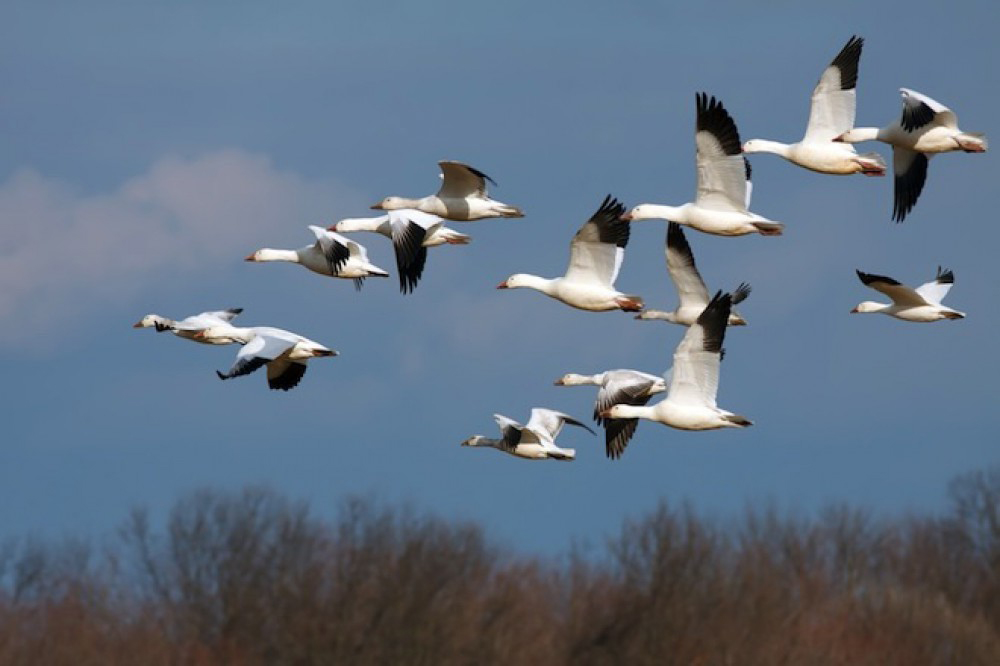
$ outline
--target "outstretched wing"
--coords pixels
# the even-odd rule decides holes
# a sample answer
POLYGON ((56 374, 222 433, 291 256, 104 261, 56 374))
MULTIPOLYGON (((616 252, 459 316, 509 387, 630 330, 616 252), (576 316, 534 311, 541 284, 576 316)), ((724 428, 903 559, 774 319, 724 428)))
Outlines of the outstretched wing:
POLYGON ((570 261, 566 273, 566 278, 573 281, 612 286, 619 272, 630 233, 630 224, 620 218, 626 207, 609 194, 605 198, 599 208, 578 231, 570 243, 570 261))
POLYGON ((947 294, 953 285, 954 281, 954 276, 952 270, 944 270, 939 266, 935 280, 924 284, 916 288, 914 291, 927 301, 931 303, 940 305, 943 299, 947 294))
POLYGON ((332 275, 337 275, 349 259, 352 253, 351 243, 356 246, 357 244, 343 236, 314 225, 308 226, 316 237, 316 247, 325 258, 332 275))
POLYGON ((914 151, 898 146, 893 146, 894 172, 894 202, 892 220, 902 222, 915 205, 925 183, 929 159, 927 154, 914 151))
POLYGON ((453 161, 439 161, 443 182, 436 196, 443 198, 464 198, 471 195, 486 197, 487 193, 486 181, 497 185, 490 177, 481 171, 465 164, 453 161))
POLYGON ((525 431, 532 431, 541 437, 539 439, 548 439, 551 443, 556 439, 564 424, 566 423, 584 428, 593 434, 597 434, 589 426, 564 413, 544 408, 533 408, 528 422, 525 426, 525 431))
POLYGON ((696 98, 696 131, 695 135, 697 180, 696 202, 700 207, 725 211, 745 211, 748 201, 749 164, 743 156, 738 130, 732 118, 720 102, 704 93, 697 93, 696 98))
POLYGON ((957 117, 949 108, 927 96, 915 91, 904 88, 899 88, 903 101, 903 106, 900 124, 903 129, 908 132, 913 132, 931 125, 937 125, 957 130, 957 117))
POLYGON ((824 71, 812 94, 810 115, 804 139, 808 141, 830 141, 853 128, 855 119, 856 105, 856 89, 859 62, 863 45, 863 38, 852 36, 831 63, 824 71))
POLYGON ((919 306, 928 304, 926 299, 911 287, 905 285, 890 277, 866 273, 856 269, 857 276, 865 285, 878 291, 889 297, 895 304, 903 306, 919 306))
POLYGON ((680 225, 674 222, 669 222, 666 239, 665 255, 668 272, 677 289, 681 307, 703 307, 709 302, 709 296, 707 288, 697 268, 690 246, 680 225))
POLYGON ((694 325, 690 327, 676 349, 667 398, 673 402, 715 407, 724 337, 731 308, 731 295, 718 291, 703 311, 694 325))
POLYGON ((529 438, 525 432, 525 426, 509 418, 499 414, 494 414, 493 416, 500 429, 501 433, 500 448, 505 451, 512 452, 516 449, 517 445, 523 441, 527 444, 529 439, 537 443, 537 438, 532 434, 529 438))

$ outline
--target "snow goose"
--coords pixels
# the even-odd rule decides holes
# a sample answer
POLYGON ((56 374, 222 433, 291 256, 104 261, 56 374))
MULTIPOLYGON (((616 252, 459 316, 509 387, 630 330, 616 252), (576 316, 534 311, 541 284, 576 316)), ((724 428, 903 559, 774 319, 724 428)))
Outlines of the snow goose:
MULTIPOLYGON (((677 289, 680 303, 673 312, 654 310, 646 310, 636 315, 637 319, 663 320, 686 326, 692 326, 709 302, 709 292, 697 269, 693 254, 680 225, 671 221, 668 226, 665 248, 665 255, 668 272, 677 289)), ((742 282, 732 293, 731 300, 733 305, 740 303, 749 295, 751 289, 748 284, 742 282)), ((731 326, 746 325, 745 319, 732 310, 727 324, 731 326)))
POLYGON ((619 272, 630 233, 629 225, 622 217, 624 206, 608 194, 599 208, 575 235, 570 244, 570 259, 566 274, 562 277, 549 279, 527 274, 514 274, 499 284, 498 289, 527 287, 534 289, 576 308, 592 311, 602 311, 619 309, 627 311, 640 311, 644 304, 639 296, 623 294, 614 288, 614 282, 619 272))
POLYGON ((748 418, 717 408, 716 401, 723 341, 731 306, 731 296, 718 291, 693 326, 689 327, 674 353, 672 373, 666 398, 651 406, 617 404, 601 412, 602 418, 644 418, 683 430, 704 430, 728 427, 746 427, 753 424, 748 418))
POLYGON ((965 314, 942 305, 941 302, 955 282, 953 272, 939 268, 934 281, 926 283, 914 289, 888 277, 856 271, 859 278, 866 285, 886 295, 893 300, 892 305, 869 301, 862 302, 850 312, 854 313, 883 313, 906 321, 919 322, 930 322, 946 319, 964 319, 965 314))
POLYGON ((600 413, 616 404, 645 405, 653 395, 667 390, 665 378, 630 369, 616 369, 592 375, 569 373, 554 382, 556 386, 596 385, 600 387, 595 403, 593 416, 595 421, 604 426, 606 435, 606 454, 608 458, 617 459, 621 457, 638 424, 638 420, 633 418, 625 419, 603 418, 600 413))
POLYGON ((528 423, 524 425, 500 414, 493 414, 494 418, 500 429, 502 437, 498 439, 488 438, 482 435, 475 435, 462 442, 462 446, 495 448, 515 456, 528 459, 544 459, 571 460, 575 459, 575 449, 567 449, 556 446, 555 441, 564 424, 576 425, 596 434, 591 428, 570 416, 560 412, 543 408, 532 408, 528 423))
POLYGON ((366 231, 379 233, 391 239, 395 252, 401 292, 405 294, 412 291, 421 277, 426 260, 428 247, 446 244, 464 245, 470 243, 471 237, 445 227, 443 218, 414 209, 389 210, 386 215, 369 218, 344 218, 327 229, 332 232, 345 232, 366 231))
POLYGON ((316 273, 327 276, 353 279, 356 289, 360 289, 365 277, 388 277, 387 272, 369 262, 366 248, 360 244, 343 236, 311 224, 309 228, 316 237, 316 241, 311 245, 294 250, 263 248, 245 257, 245 261, 260 262, 283 261, 297 263, 316 273))
POLYGON ((698 93, 696 97, 696 130, 695 134, 697 177, 697 189, 695 201, 678 207, 652 204, 642 204, 635 207, 624 216, 625 220, 664 219, 695 228, 707 233, 728 236, 758 233, 765 235, 781 235, 783 225, 749 212, 751 168, 742 154, 739 134, 734 121, 720 102, 704 93, 698 93))
POLYGON ((209 344, 226 344, 228 343, 194 337, 198 331, 211 327, 225 327, 238 315, 242 312, 243 308, 231 308, 220 311, 209 311, 187 317, 178 321, 155 314, 148 314, 132 326, 136 328, 154 327, 157 332, 169 331, 182 338, 209 344))
POLYGON ((877 153, 858 154, 851 145, 833 141, 853 126, 856 108, 856 88, 859 62, 863 44, 863 38, 853 36, 823 72, 812 94, 809 120, 803 139, 796 143, 788 144, 762 139, 751 139, 742 146, 745 153, 766 152, 776 154, 795 164, 820 173, 844 175, 858 173, 870 176, 884 176, 886 168, 885 160, 877 153))
POLYGON ((985 152, 988 148, 985 135, 978 133, 966 133, 958 128, 956 114, 947 107, 927 96, 907 88, 900 88, 903 104, 901 117, 887 127, 881 128, 868 127, 851 129, 834 140, 852 143, 875 140, 893 145, 894 192, 893 221, 902 222, 915 205, 925 183, 929 158, 931 154, 960 150, 973 153, 985 152))
POLYGON ((337 356, 337 352, 304 337, 286 330, 272 327, 211 327, 198 332, 194 337, 216 344, 238 343, 242 345, 237 355, 235 363, 227 373, 217 372, 218 377, 223 380, 249 374, 266 365, 268 386, 272 389, 287 391, 296 386, 305 374, 307 360, 314 357, 337 356))
POLYGON ((477 169, 459 162, 451 161, 442 161, 438 163, 441 170, 442 185, 436 194, 417 199, 394 196, 387 197, 371 207, 372 209, 391 210, 413 208, 451 220, 462 221, 472 221, 485 218, 500 217, 520 218, 524 215, 521 209, 492 199, 487 195, 486 180, 496 185, 494 180, 477 169))

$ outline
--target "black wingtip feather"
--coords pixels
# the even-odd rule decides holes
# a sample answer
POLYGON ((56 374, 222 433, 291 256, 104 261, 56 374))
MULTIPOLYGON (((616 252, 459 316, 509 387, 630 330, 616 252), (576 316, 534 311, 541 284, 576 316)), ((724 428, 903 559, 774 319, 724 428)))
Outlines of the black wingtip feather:
POLYGON ((858 75, 858 67, 864 40, 856 35, 851 37, 831 63, 831 66, 839 67, 840 73, 842 90, 850 90, 856 88, 858 75))
POLYGON ((897 172, 894 179, 894 202, 892 219, 896 222, 902 222, 915 205, 921 193, 926 180, 927 170, 929 161, 927 155, 922 153, 917 153, 906 171, 902 174, 897 172))
POLYGON ((954 277, 953 272, 949 269, 944 269, 943 271, 941 266, 939 266, 937 271, 936 282, 943 284, 954 284, 954 277))
POLYGON ((704 334, 704 340, 703 347, 704 351, 715 353, 721 353, 732 302, 731 294, 720 291, 716 293, 697 319, 697 324, 703 328, 704 334))
POLYGON ((742 153, 742 143, 735 122, 723 106, 714 96, 709 97, 707 93, 696 93, 696 132, 706 131, 712 134, 718 142, 726 155, 738 155, 742 153))
POLYGON ((925 103, 921 102, 915 105, 910 105, 904 104, 901 121, 900 123, 904 130, 911 132, 922 127, 931 122, 937 113, 929 106, 925 103))
POLYGON ((273 378, 268 378, 268 384, 270 389, 287 391, 293 388, 299 384, 306 371, 307 367, 305 364, 297 363, 290 363, 282 374, 273 378))
POLYGON ((621 248, 626 248, 629 239, 631 228, 629 222, 621 219, 626 209, 624 205, 610 194, 608 194, 596 212, 591 216, 589 221, 597 226, 599 241, 603 243, 612 243, 621 248))
POLYGON ((856 272, 859 278, 865 286, 870 286, 876 282, 882 282, 891 285, 900 285, 901 283, 894 279, 889 277, 873 274, 866 273, 856 269, 856 272))

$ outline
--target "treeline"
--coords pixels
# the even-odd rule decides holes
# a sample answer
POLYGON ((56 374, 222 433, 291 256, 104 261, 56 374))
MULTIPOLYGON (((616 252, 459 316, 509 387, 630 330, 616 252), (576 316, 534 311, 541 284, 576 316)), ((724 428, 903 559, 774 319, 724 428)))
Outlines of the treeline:
POLYGON ((332 524, 313 518, 306 505, 256 487, 233 495, 203 490, 176 503, 162 532, 152 530, 146 513, 134 510, 117 534, 99 546, 78 540, 55 544, 22 538, 0 546, 0 664, 34 666, 53 664, 92 665, 525 664, 645 664, 826 665, 1000 664, 1000 468, 964 475, 950 485, 951 507, 944 516, 874 520, 867 511, 835 506, 810 519, 790 518, 769 510, 750 511, 733 525, 721 525, 701 518, 689 508, 663 505, 641 519, 628 522, 600 555, 539 559, 510 553, 492 544, 475 524, 456 524, 359 500, 348 502, 332 524))

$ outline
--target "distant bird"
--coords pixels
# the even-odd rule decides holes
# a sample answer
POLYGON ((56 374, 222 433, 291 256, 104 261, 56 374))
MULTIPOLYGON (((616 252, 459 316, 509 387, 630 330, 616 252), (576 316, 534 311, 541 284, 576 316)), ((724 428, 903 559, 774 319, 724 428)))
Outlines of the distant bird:
POLYGON ((250 327, 242 328, 227 326, 204 329, 195 334, 196 339, 215 344, 225 344, 238 343, 242 345, 237 355, 235 363, 227 373, 217 372, 218 377, 223 380, 249 374, 266 365, 268 386, 272 389, 287 391, 296 386, 305 374, 307 360, 316 357, 337 356, 338 352, 297 334, 282 329, 270 327, 250 327))
POLYGON ((608 458, 617 459, 621 457, 638 424, 638 419, 631 418, 627 419, 603 418, 601 413, 616 404, 645 405, 652 396, 667 389, 667 383, 665 378, 630 369, 616 369, 592 375, 569 373, 554 382, 556 386, 596 385, 600 387, 597 396, 594 409, 594 420, 604 426, 606 435, 606 454, 608 458))
POLYGON ((899 88, 904 102, 901 118, 884 128, 867 127, 851 129, 833 140, 854 143, 864 141, 877 140, 893 146, 894 194, 893 221, 902 222, 915 205, 925 183, 929 158, 932 154, 960 150, 971 153, 986 152, 988 144, 984 134, 964 132, 958 128, 956 115, 947 107, 921 93, 905 88, 899 88))
POLYGON ((952 271, 939 268, 935 280, 914 288, 904 285, 892 278, 856 271, 859 278, 866 285, 886 295, 893 300, 892 305, 869 301, 862 302, 850 312, 854 313, 883 313, 906 321, 919 322, 930 322, 946 319, 960 319, 965 317, 964 313, 942 305, 941 302, 953 285, 954 276, 952 271))
MULTIPOLYGON (((665 255, 668 272, 677 289, 680 302, 676 310, 669 312, 654 310, 646 310, 636 315, 636 319, 651 320, 663 320, 686 326, 692 326, 709 302, 709 292, 697 269, 693 254, 680 225, 671 221, 668 225, 665 248, 665 255)), ((740 303, 749 295, 751 289, 748 284, 742 282, 732 293, 731 300, 733 305, 740 303)), ((745 319, 732 310, 727 324, 731 326, 747 325, 745 319)))
POLYGON ((644 418, 683 430, 704 430, 728 427, 746 427, 753 424, 748 418, 717 408, 716 401, 723 341, 731 306, 731 294, 717 292, 693 326, 689 327, 674 354, 672 373, 666 398, 651 406, 617 404, 601 412, 602 418, 644 418))
POLYGON ((157 332, 169 331, 182 338, 209 344, 229 344, 224 342, 197 338, 195 334, 199 331, 211 327, 225 327, 244 310, 241 308, 232 308, 220 311, 208 311, 177 321, 155 314, 148 314, 132 326, 136 328, 154 327, 157 332))
POLYGON ((461 446, 482 447, 492 447, 518 457, 530 459, 544 459, 571 460, 575 459, 575 449, 565 449, 556 446, 554 442, 565 423, 581 427, 596 435, 592 429, 568 415, 557 411, 543 408, 532 408, 528 423, 523 425, 500 414, 493 415, 501 431, 501 439, 488 438, 482 435, 475 435, 462 442, 461 446))
POLYGON ((614 284, 619 272, 630 233, 629 224, 621 218, 625 207, 608 194, 599 208, 579 230, 570 243, 570 260, 565 276, 551 279, 520 273, 512 275, 498 285, 498 289, 527 287, 537 290, 570 306, 589 311, 603 311, 619 309, 627 311, 640 311, 644 305, 641 297, 622 293, 615 289, 614 284))
POLYGON ((395 252, 401 292, 405 294, 413 291, 422 275, 429 247, 445 244, 465 245, 471 241, 471 237, 446 227, 443 218, 414 209, 391 210, 385 215, 369 218, 344 218, 328 228, 329 232, 345 232, 366 231, 379 233, 391 239, 395 252))
POLYGON ((695 201, 678 207, 652 204, 640 204, 623 216, 624 220, 664 219, 694 228, 710 234, 730 236, 758 233, 765 235, 780 235, 784 226, 749 211, 751 188, 751 169, 748 161, 743 157, 738 130, 732 118, 720 102, 703 92, 696 95, 696 130, 695 134, 697 177, 697 189, 695 201))
POLYGON ((460 221, 472 221, 485 218, 500 217, 521 218, 524 214, 520 208, 499 202, 490 198, 487 192, 486 181, 496 184, 489 176, 475 168, 455 161, 440 161, 439 165, 443 182, 437 193, 418 199, 413 199, 391 195, 371 207, 372 209, 393 210, 412 208, 451 220, 460 221))
POLYGON ((387 272, 369 262, 367 252, 364 246, 343 236, 311 224, 309 228, 316 237, 316 241, 311 245, 295 250, 263 248, 245 257, 245 261, 260 262, 285 261, 299 264, 312 271, 325 276, 354 279, 355 289, 360 289, 366 277, 388 277, 387 272))
POLYGON ((842 175, 860 173, 870 176, 884 176, 886 169, 885 159, 877 153, 858 154, 851 146, 834 140, 853 127, 856 109, 856 89, 859 62, 863 44, 863 38, 853 36, 822 74, 813 92, 809 120, 803 140, 790 144, 760 139, 752 139, 743 144, 744 153, 774 153, 797 165, 821 173, 842 175))

